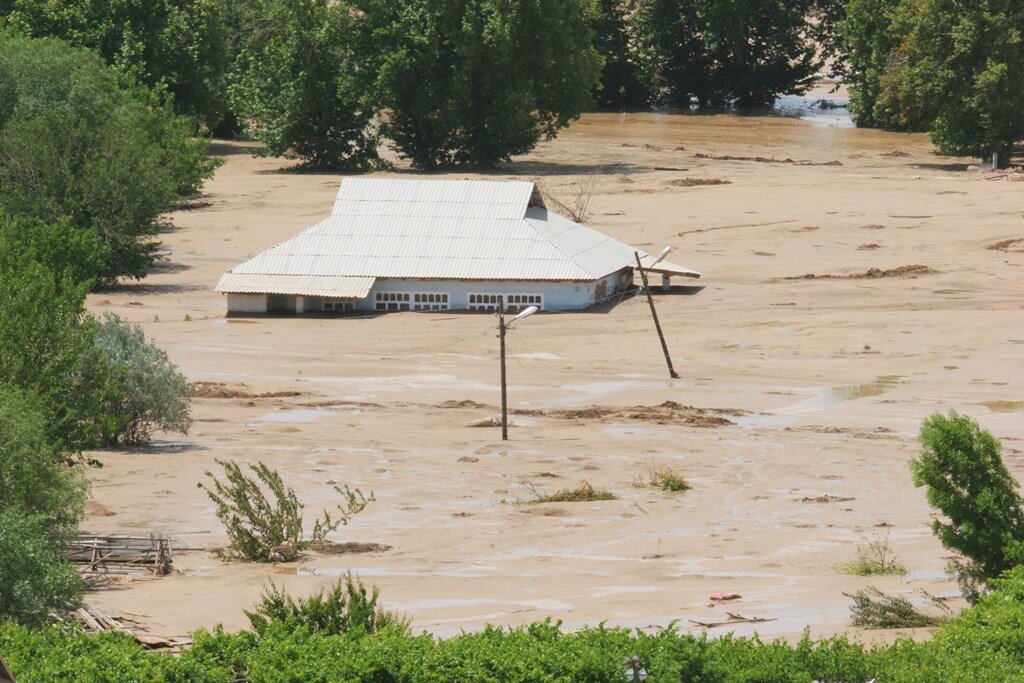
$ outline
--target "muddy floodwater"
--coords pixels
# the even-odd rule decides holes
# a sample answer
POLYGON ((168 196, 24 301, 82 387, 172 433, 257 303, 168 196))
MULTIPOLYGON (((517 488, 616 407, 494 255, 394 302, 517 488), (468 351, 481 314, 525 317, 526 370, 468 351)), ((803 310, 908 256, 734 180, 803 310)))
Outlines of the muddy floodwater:
MULTIPOLYGON (((508 334, 512 440, 503 444, 498 428, 468 426, 496 416, 498 367, 494 317, 484 314, 407 313, 334 319, 275 317, 224 320, 224 300, 212 290, 222 272, 328 215, 341 175, 292 173, 286 160, 252 158, 248 143, 217 142, 213 149, 226 160, 200 198, 170 217, 173 228, 161 236, 168 260, 144 281, 92 296, 89 305, 141 324, 194 381, 213 383, 194 402, 195 423, 189 435, 160 434, 155 448, 98 453, 86 530, 134 535, 165 533, 180 543, 171 577, 130 579, 87 599, 112 614, 130 613, 155 633, 176 634, 218 623, 238 629, 267 580, 300 594, 328 585, 349 570, 381 588, 384 606, 408 612, 416 628, 440 633, 554 617, 571 627, 600 622, 641 627, 721 621, 726 611, 774 620, 756 625, 763 635, 795 637, 808 625, 815 636, 850 630, 846 593, 871 585, 918 600, 922 589, 943 597, 957 594, 943 572, 945 552, 929 530, 930 509, 907 472, 920 420, 936 410, 956 409, 975 417, 1003 441, 1006 461, 1017 477, 1024 475, 1024 424, 1021 420, 1024 252, 988 247, 1024 236, 1024 185, 965 169, 972 160, 935 157, 925 136, 856 130, 842 110, 816 110, 783 100, 776 115, 590 114, 528 156, 491 173, 456 177, 536 179, 550 195, 571 202, 580 187, 592 186, 589 225, 650 252, 671 244, 673 260, 704 274, 654 296, 680 380, 669 380, 645 300, 627 299, 585 313, 534 315, 508 334), (228 541, 209 501, 196 486, 216 458, 264 462, 278 469, 306 504, 309 519, 336 502, 335 483, 375 491, 376 501, 331 538, 341 550, 309 553, 290 565, 224 563, 215 552, 228 541), (843 573, 859 542, 886 535, 910 573, 868 580, 843 573), (586 480, 617 499, 585 503, 528 504, 534 492, 549 493, 586 480), (673 469, 693 488, 672 494, 644 485, 651 468, 673 469), (717 591, 743 595, 725 608, 708 601, 717 591)), ((394 174, 411 175, 399 159, 394 174)))

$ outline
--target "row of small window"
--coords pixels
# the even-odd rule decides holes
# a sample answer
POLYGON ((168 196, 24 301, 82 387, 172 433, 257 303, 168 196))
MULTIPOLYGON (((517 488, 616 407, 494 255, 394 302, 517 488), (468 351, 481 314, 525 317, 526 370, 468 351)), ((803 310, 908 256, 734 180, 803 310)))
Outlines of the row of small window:
POLYGON ((350 300, 325 299, 323 305, 325 312, 335 312, 350 311, 354 310, 354 302, 350 300))
POLYGON ((532 305, 543 306, 543 295, 537 294, 469 294, 469 304, 490 304, 497 305, 499 298, 503 298, 506 305, 532 305))
POLYGON ((449 293, 418 293, 396 292, 375 292, 375 311, 433 311, 449 309, 449 293))

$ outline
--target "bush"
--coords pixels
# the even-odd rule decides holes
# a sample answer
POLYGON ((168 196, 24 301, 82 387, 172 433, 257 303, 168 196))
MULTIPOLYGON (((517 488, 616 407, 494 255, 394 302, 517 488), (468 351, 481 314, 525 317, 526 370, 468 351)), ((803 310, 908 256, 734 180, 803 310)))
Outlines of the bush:
POLYGON ((348 573, 330 588, 308 597, 296 600, 272 583, 265 591, 253 611, 245 611, 254 632, 262 635, 271 623, 278 623, 303 627, 310 632, 337 635, 358 629, 366 633, 375 633, 390 627, 405 632, 409 632, 409 621, 406 617, 382 610, 378 605, 379 590, 375 585, 369 595, 361 582, 348 573))
POLYGON ((1002 461, 1000 443, 970 418, 951 411, 948 416, 937 412, 923 422, 920 433, 922 452, 910 462, 915 485, 926 487, 928 502, 945 516, 947 521, 933 520, 933 530, 945 547, 959 554, 950 567, 958 576, 964 595, 974 600, 989 580, 1024 562, 1024 510, 1021 497, 1017 492, 1018 484, 1002 461))
POLYGON ((51 222, 66 218, 73 227, 94 233, 104 245, 104 262, 98 278, 101 285, 110 285, 122 276, 141 278, 155 259, 160 215, 174 207, 182 190, 196 187, 213 172, 213 164, 203 160, 209 142, 189 138, 188 126, 177 119, 157 95, 140 87, 120 88, 117 73, 105 66, 96 54, 52 39, 23 39, 0 34, 0 82, 6 82, 9 97, 0 122, 0 209, 14 216, 27 216, 51 222))
POLYGON ((871 629, 885 629, 926 627, 936 625, 941 620, 918 611, 907 598, 885 594, 876 588, 870 587, 851 594, 843 593, 854 601, 851 607, 851 622, 854 626, 871 629))
POLYGON ((613 500, 617 497, 611 492, 595 489, 589 481, 582 481, 577 487, 558 490, 551 494, 542 494, 531 487, 532 499, 526 502, 533 504, 559 502, 587 502, 609 500, 613 500))
POLYGON ((391 140, 396 150, 418 168, 432 168, 454 164, 493 165, 531 151, 541 139, 550 139, 592 105, 592 92, 600 77, 601 58, 593 46, 592 24, 596 9, 590 0, 535 0, 531 2, 504 2, 497 0, 413 0, 404 4, 386 0, 359 0, 354 4, 366 17, 361 23, 367 45, 378 53, 377 103, 383 112, 381 134, 391 140))
POLYGON ((353 17, 348 4, 324 0, 283 0, 266 4, 267 11, 241 40, 236 79, 230 91, 234 108, 250 135, 267 146, 261 153, 302 159, 309 167, 356 170, 368 170, 378 164, 377 139, 369 127, 375 112, 364 97, 371 78, 362 73, 366 55, 357 55, 353 17))
POLYGON ((186 378, 170 360, 165 352, 146 339, 142 327, 123 322, 116 314, 106 313, 95 334, 95 343, 109 370, 109 381, 114 383, 116 389, 112 393, 116 398, 108 407, 107 414, 112 425, 104 436, 104 446, 137 444, 147 442, 154 428, 186 434, 191 423, 190 410, 191 386, 186 378))
POLYGON ((887 575, 901 575, 906 574, 906 569, 901 562, 889 543, 888 533, 884 538, 865 539, 865 543, 857 546, 857 558, 844 567, 848 573, 860 576, 887 575))
POLYGON ((337 516, 333 517, 325 509, 322 517, 315 521, 312 533, 308 536, 304 535, 302 514, 305 506, 300 503, 293 489, 286 487, 279 473, 261 462, 248 465, 256 478, 248 477, 237 462, 216 460, 224 469, 226 483, 217 480, 209 470, 205 473, 212 481, 212 487, 202 482, 198 484, 217 506, 216 514, 226 528, 232 551, 240 557, 250 561, 291 561, 298 552, 325 538, 327 534, 346 524, 352 516, 362 511, 373 499, 373 492, 368 499, 357 489, 334 487, 344 500, 337 508, 337 516))
POLYGON ((650 487, 657 488, 667 492, 681 492, 691 489, 690 485, 683 476, 670 469, 658 467, 652 459, 647 464, 647 471, 640 474, 634 484, 637 488, 650 487))
POLYGON ((8 506, 5 500, 5 506, 0 511, 0 624, 7 618, 25 624, 42 624, 49 618, 51 612, 62 613, 77 607, 83 590, 82 582, 76 571, 61 555, 62 546, 52 532, 52 520, 45 519, 42 515, 30 513, 16 506, 8 506))
POLYGON ((514 628, 487 627, 480 632, 464 632, 442 640, 385 627, 373 633, 358 627, 337 635, 284 614, 284 620, 270 618, 259 632, 226 633, 220 628, 193 633, 194 644, 180 655, 148 654, 123 633, 85 635, 78 631, 50 628, 30 629, 10 624, 0 626, 0 648, 19 681, 71 680, 220 681, 384 681, 400 683, 564 681, 595 683, 623 680, 623 660, 636 655, 645 662, 650 683, 705 681, 719 683, 784 683, 818 681, 866 681, 873 678, 890 683, 922 683, 935 681, 1024 682, 1024 568, 1018 568, 993 583, 994 592, 956 618, 944 622, 930 642, 917 643, 907 639, 867 648, 842 636, 813 641, 806 635, 794 645, 726 634, 713 639, 669 628, 653 634, 601 625, 563 633, 559 623, 545 622, 514 628))

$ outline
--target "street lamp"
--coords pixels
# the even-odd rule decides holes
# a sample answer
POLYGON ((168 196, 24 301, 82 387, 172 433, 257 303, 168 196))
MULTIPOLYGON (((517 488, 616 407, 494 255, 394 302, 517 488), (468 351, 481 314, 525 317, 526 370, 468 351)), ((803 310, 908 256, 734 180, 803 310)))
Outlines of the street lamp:
POLYGON ((498 303, 500 354, 501 398, 501 417, 502 441, 508 441, 507 392, 506 367, 506 347, 505 340, 506 332, 514 322, 532 315, 538 311, 538 306, 531 306, 525 309, 507 323, 505 321, 504 296, 498 296, 498 303))
POLYGON ((624 663, 626 676, 626 680, 632 683, 638 683, 647 680, 648 674, 646 670, 643 666, 642 660, 637 656, 627 657, 624 663))
POLYGON ((639 252, 635 252, 635 260, 642 279, 643 288, 647 298, 652 316, 660 341, 671 379, 678 379, 679 376, 674 369, 669 352, 655 307, 652 295, 648 284, 647 271, 665 258, 671 250, 671 246, 666 246, 659 255, 646 270, 641 263, 639 252))

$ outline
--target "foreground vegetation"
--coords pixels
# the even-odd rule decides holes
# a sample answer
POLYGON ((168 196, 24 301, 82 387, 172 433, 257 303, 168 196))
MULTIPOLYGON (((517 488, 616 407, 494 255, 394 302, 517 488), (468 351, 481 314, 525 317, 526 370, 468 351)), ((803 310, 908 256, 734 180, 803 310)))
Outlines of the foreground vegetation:
POLYGON ((148 653, 124 634, 89 635, 56 627, 30 629, 11 624, 0 627, 0 648, 19 681, 87 680, 92 681, 247 681, 252 683, 336 681, 408 683, 519 683, 530 681, 601 683, 623 680, 623 660, 638 655, 645 663, 651 683, 727 682, 790 683, 794 681, 883 681, 901 683, 941 681, 1011 682, 1024 680, 1024 569, 1017 568, 995 583, 995 591, 963 614, 945 623, 928 643, 902 640, 887 646, 865 647, 842 636, 816 641, 805 638, 795 645, 727 635, 712 639, 668 629, 651 635, 620 628, 597 627, 566 634, 549 621, 515 629, 492 628, 439 640, 428 634, 411 635, 402 619, 382 613, 362 586, 350 582, 312 600, 295 602, 272 589, 250 617, 256 630, 229 634, 219 628, 193 633, 194 643, 179 656, 148 653))

